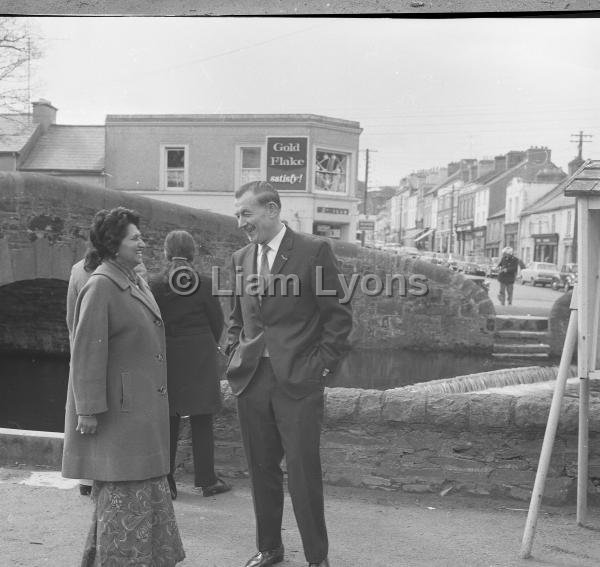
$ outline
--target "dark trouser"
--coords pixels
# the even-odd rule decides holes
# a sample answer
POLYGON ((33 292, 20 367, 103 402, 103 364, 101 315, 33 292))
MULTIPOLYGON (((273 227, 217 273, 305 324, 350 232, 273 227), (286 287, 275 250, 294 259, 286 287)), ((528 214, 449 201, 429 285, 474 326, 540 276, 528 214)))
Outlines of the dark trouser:
POLYGON ((319 563, 328 556, 328 541, 324 513, 322 478, 320 455, 320 436, 323 417, 323 391, 318 390, 301 399, 294 399, 286 395, 278 385, 268 358, 263 358, 251 382, 238 398, 238 411, 244 447, 250 472, 257 530, 257 545, 259 552, 277 548, 281 543, 281 528, 283 508, 283 474, 280 465, 285 453, 289 491, 306 558, 309 563, 319 563))
MULTIPOLYGON (((214 468, 214 450, 213 427, 213 418, 212 414, 198 415, 190 416, 190 420, 192 439, 192 444, 195 479, 195 486, 207 487, 215 483, 217 479, 214 468)), ((180 415, 170 416, 170 475, 174 474, 180 421, 180 415)))
POLYGON ((505 303, 505 297, 507 300, 509 305, 512 304, 513 291, 514 287, 514 283, 510 283, 500 282, 500 287, 499 298, 503 306, 505 303))

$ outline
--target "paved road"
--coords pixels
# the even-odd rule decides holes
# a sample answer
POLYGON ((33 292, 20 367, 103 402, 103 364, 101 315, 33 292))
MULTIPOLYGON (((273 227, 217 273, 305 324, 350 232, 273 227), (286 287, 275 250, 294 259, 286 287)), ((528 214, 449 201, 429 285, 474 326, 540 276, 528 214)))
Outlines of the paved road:
POLYGON ((533 286, 529 284, 523 285, 517 282, 514 287, 513 300, 513 304, 502 306, 498 299, 499 287, 499 282, 493 278, 488 280, 490 284, 489 298, 492 299, 497 314, 523 315, 548 316, 554 303, 563 293, 562 291, 556 291, 549 287, 533 286))
MULTIPOLYGON (((376 567, 597 567, 600 563, 600 510, 590 509, 589 529, 576 527, 573 508, 544 508, 539 518, 532 560, 522 560, 518 557, 528 504, 523 502, 422 494, 410 494, 326 486, 326 512, 330 535, 332 567, 368 566, 376 567)), ((91 519, 92 504, 88 498, 79 496, 77 488, 67 482, 62 490, 42 483, 56 484, 60 477, 58 472, 50 471, 34 477, 31 470, 0 468, 0 567, 69 567, 78 565, 91 519)), ((254 549, 254 524, 250 491, 246 479, 233 479, 234 491, 217 497, 203 498, 192 493, 190 478, 182 480, 175 510, 187 557, 181 567, 242 567, 254 549)), ((280 567, 306 567, 289 500, 286 496, 283 535, 287 558, 280 567)))

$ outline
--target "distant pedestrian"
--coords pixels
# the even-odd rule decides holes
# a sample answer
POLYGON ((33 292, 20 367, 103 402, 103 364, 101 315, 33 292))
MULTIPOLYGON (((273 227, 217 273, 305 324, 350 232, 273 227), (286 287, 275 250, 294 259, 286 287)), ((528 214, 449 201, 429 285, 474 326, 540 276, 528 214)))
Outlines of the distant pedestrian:
POLYGON ((500 284, 500 291, 498 295, 498 299, 503 306, 506 300, 510 306, 512 303, 514 284, 519 268, 524 268, 525 264, 520 259, 513 255, 513 249, 510 247, 505 247, 502 251, 502 256, 498 265, 499 271, 498 276, 498 280, 500 284))
POLYGON ((231 487, 215 473, 214 460, 213 415, 221 409, 220 383, 218 369, 218 346, 224 325, 224 317, 218 297, 212 295, 212 279, 197 273, 191 263, 196 253, 196 244, 192 235, 184 230, 174 230, 165 237, 164 248, 166 266, 159 276, 150 278, 150 286, 161 312, 165 324, 167 361, 167 381, 170 416, 170 471, 168 478, 172 499, 177 498, 177 490, 174 478, 176 456, 181 416, 189 416, 191 429, 195 490, 207 497, 229 491, 231 487))

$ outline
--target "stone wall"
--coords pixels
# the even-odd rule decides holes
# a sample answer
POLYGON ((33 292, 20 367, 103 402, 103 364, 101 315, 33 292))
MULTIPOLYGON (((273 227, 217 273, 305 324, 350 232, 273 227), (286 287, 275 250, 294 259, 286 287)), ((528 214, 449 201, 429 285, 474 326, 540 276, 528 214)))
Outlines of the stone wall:
MULTIPOLYGON (((530 499, 552 396, 553 382, 540 383, 455 394, 426 392, 421 389, 400 388, 384 391, 336 388, 326 389, 326 416, 322 440, 322 455, 325 481, 332 484, 372 487, 409 492, 453 492, 477 495, 506 496, 525 501, 530 499)), ((559 504, 573 501, 576 489, 578 406, 576 382, 571 378, 563 404, 560 423, 546 485, 545 502, 559 504)), ((240 441, 234 400, 227 385, 222 382, 225 404, 215 423, 217 467, 230 476, 246 475, 246 465, 240 441)), ((593 382, 590 413, 590 493, 592 501, 599 501, 600 491, 600 382, 593 382)), ((184 422, 178 455, 179 466, 188 471, 192 470, 188 424, 184 422)))
MULTIPOLYGON (((554 356, 561 356, 565 339, 571 311, 570 306, 573 293, 572 290, 561 295, 554 303, 549 316, 548 329, 548 340, 550 347, 550 353, 554 356)), ((577 353, 575 348, 574 359, 576 360, 577 353)))
MULTIPOLYGON (((137 209, 142 217, 141 227, 146 243, 145 262, 150 272, 160 269, 164 236, 172 229, 187 229, 201 246, 197 267, 209 275, 213 266, 223 269, 223 285, 229 289, 230 277, 228 270, 231 253, 247 242, 236 226, 234 218, 115 191, 98 188, 43 175, 0 172, 0 286, 36 279, 36 285, 15 287, 11 290, 14 300, 22 306, 28 305, 41 313, 46 308, 45 299, 48 293, 59 288, 52 280, 68 281, 71 265, 82 257, 92 216, 100 209, 121 205, 137 209), (39 290, 34 297, 28 292, 33 289, 39 290)), ((362 348, 407 348, 490 351, 494 339, 486 320, 495 313, 486 292, 461 275, 428 263, 340 242, 333 242, 347 281, 357 274, 362 284, 374 274, 383 280, 398 275, 405 279, 406 289, 400 290, 398 282, 391 286, 391 295, 365 293, 360 284, 353 297, 354 325, 351 341, 362 348), (411 293, 410 276, 424 275, 427 293, 420 296, 411 293)), ((50 343, 32 319, 9 320, 15 336, 29 336, 21 347, 28 348, 30 343, 50 345, 53 352, 68 352, 67 329, 60 315, 50 343)), ((227 312, 229 300, 223 297, 223 306, 227 312)))

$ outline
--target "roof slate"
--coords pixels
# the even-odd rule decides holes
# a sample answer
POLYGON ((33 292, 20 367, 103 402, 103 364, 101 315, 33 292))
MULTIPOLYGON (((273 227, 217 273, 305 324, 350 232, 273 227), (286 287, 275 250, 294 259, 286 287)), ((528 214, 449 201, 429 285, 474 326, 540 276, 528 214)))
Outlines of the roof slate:
POLYGON ((567 181, 564 188, 565 195, 570 196, 600 195, 600 160, 587 160, 567 181))
POLYGON ((51 125, 46 133, 42 135, 20 169, 25 170, 58 170, 103 171, 105 159, 105 126, 51 125))
POLYGON ((19 153, 31 137, 35 131, 38 125, 31 123, 31 117, 27 114, 0 114, 0 152, 19 153))

